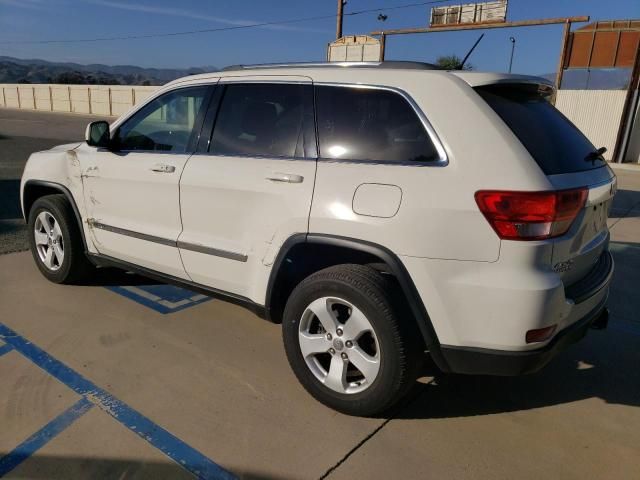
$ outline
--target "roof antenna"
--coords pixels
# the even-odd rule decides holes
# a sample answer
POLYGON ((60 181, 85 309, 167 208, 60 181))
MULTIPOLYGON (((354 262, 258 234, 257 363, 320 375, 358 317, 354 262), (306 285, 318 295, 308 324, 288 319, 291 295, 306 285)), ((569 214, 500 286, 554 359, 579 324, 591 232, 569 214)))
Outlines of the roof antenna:
POLYGON ((462 61, 457 69, 459 70, 463 70, 464 66, 468 59, 485 35, 483 32, 471 48, 462 61))

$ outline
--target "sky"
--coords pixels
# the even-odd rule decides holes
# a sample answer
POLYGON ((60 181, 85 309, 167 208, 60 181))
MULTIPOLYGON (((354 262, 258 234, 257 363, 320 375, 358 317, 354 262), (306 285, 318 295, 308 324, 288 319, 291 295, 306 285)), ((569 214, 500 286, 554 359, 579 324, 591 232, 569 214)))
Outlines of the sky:
MULTIPOLYGON (((296 61, 321 61, 326 59, 326 44, 335 38, 335 18, 245 29, 158 38, 93 42, 37 44, 9 42, 91 38, 149 34, 218 28, 256 23, 335 14, 337 0, 69 0, 0 0, 0 55, 68 62, 174 68, 296 61)), ((509 36, 516 39, 513 69, 514 73, 541 74, 556 72, 562 34, 562 25, 460 32, 447 32, 387 37, 386 60, 434 61, 438 56, 454 54, 463 57, 482 32, 487 33, 469 61, 478 70, 507 71, 511 47, 509 36)), ((640 0, 509 0, 508 21, 588 15, 594 20, 640 18, 640 0)), ((377 20, 378 12, 344 17, 344 34, 361 34, 376 30, 428 26, 430 5, 386 10, 391 7, 419 2, 421 0, 347 0, 345 13, 379 7, 389 18, 384 22, 377 20)), ((470 3, 466 0, 449 4, 470 3)))

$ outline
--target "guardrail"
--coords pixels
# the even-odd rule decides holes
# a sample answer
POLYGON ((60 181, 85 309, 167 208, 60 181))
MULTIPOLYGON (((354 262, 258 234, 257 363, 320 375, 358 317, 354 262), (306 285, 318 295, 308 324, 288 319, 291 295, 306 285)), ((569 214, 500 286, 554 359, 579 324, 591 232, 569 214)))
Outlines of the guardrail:
POLYGON ((160 87, 154 86, 122 86, 86 85, 35 84, 0 84, 0 107, 45 111, 78 113, 105 116, 118 116, 127 111, 133 106, 140 103, 160 87))

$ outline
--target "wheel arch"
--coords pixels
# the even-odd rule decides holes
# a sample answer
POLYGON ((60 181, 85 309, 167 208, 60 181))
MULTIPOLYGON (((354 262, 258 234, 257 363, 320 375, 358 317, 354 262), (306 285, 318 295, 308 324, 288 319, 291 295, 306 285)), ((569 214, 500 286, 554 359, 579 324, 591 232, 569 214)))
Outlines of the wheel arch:
POLYGON ((386 270, 395 277, 416 321, 418 327, 424 339, 425 344, 435 362, 441 370, 448 371, 447 364, 441 354, 438 338, 425 306, 406 268, 397 255, 387 248, 375 243, 353 238, 323 234, 295 234, 284 242, 275 260, 268 283, 265 302, 265 308, 269 319, 277 323, 281 321, 287 298, 298 283, 307 276, 323 268, 344 263, 383 264, 386 270))
POLYGON ((88 249, 84 232, 81 215, 74 198, 69 189, 63 185, 55 182, 40 180, 29 180, 23 185, 22 198, 22 208, 25 221, 28 222, 30 211, 35 201, 44 196, 48 195, 63 194, 72 207, 80 233, 85 253, 87 253, 88 249))

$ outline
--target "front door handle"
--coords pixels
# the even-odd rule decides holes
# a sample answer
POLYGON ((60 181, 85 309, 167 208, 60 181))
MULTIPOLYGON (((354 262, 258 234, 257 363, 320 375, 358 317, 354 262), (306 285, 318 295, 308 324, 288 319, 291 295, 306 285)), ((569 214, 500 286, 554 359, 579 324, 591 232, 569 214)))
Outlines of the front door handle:
POLYGON ((266 179, 272 181, 276 182, 295 183, 303 183, 304 177, 300 175, 287 173, 274 173, 266 177, 266 179))
POLYGON ((151 169, 151 171, 155 172, 166 173, 171 173, 175 172, 175 166, 171 165, 163 164, 155 164, 151 169))

